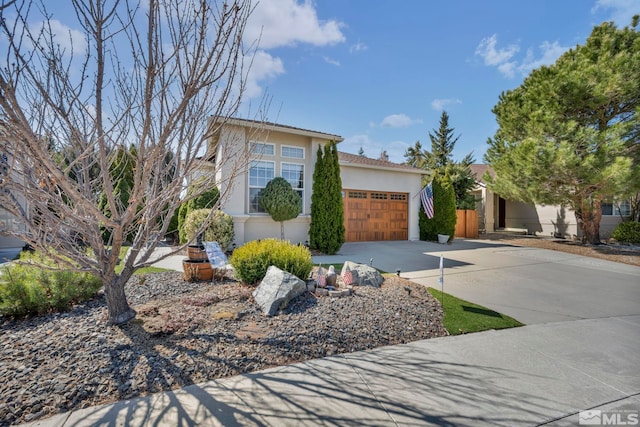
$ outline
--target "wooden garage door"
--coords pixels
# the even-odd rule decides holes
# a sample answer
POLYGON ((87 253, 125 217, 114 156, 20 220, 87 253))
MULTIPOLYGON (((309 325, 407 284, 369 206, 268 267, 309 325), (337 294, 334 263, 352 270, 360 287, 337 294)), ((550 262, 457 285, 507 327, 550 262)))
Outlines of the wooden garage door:
POLYGON ((344 210, 345 238, 347 242, 395 240, 408 240, 408 193, 380 192, 357 190, 344 190, 344 210))

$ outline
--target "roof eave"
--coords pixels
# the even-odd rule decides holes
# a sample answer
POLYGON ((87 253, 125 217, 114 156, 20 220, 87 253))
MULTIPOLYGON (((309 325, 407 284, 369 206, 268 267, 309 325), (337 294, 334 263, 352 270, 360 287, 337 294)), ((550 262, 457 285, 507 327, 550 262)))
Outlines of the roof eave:
POLYGON ((377 170, 384 170, 394 172, 401 172, 415 174, 423 175, 427 175, 428 173, 427 171, 420 169, 407 169, 395 167, 389 167, 377 165, 373 165, 357 163, 354 163, 346 161, 339 161, 339 165, 360 168, 372 169, 377 170))
POLYGON ((338 135, 329 134, 315 131, 269 123, 232 118, 221 119, 216 122, 224 122, 224 124, 228 125, 258 129, 263 129, 267 131, 273 131, 304 136, 321 139, 331 140, 337 143, 341 142, 345 139, 338 135))

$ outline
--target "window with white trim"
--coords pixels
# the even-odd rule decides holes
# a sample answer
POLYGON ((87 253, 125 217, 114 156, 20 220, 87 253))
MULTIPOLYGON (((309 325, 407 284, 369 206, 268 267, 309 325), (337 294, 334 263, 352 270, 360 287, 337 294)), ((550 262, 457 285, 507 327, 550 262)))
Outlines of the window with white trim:
POLYGON ((275 145, 268 143, 256 142, 252 141, 250 144, 250 150, 253 155, 261 156, 266 155, 271 156, 275 155, 275 145))
POLYGON ((283 163, 281 165, 281 176, 290 183, 292 187, 300 196, 303 203, 301 210, 301 214, 304 209, 304 164, 283 163))
POLYGON ((270 161, 254 161, 250 163, 249 174, 249 213, 263 213, 266 211, 259 206, 259 199, 261 190, 265 188, 268 182, 272 180, 275 176, 275 163, 270 161))
POLYGON ((281 145, 281 156, 283 157, 299 159, 304 159, 305 157, 304 148, 302 147, 287 146, 283 145, 282 147, 281 145))
POLYGON ((630 201, 626 200, 619 203, 610 203, 604 202, 601 204, 602 214, 604 216, 629 216, 631 213, 631 207, 629 202, 630 201))

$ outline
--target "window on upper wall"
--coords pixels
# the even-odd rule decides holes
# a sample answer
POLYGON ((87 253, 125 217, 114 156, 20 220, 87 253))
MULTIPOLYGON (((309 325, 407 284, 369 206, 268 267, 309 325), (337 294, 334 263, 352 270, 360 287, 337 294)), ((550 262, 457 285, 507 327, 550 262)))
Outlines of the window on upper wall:
POLYGON ((301 214, 304 210, 304 165, 301 164, 283 163, 281 165, 281 176, 289 182, 294 190, 299 194, 303 202, 301 209, 301 214))
POLYGON ((626 200, 619 203, 611 203, 603 202, 601 206, 603 216, 629 216, 631 213, 631 207, 629 202, 630 201, 626 200))
POLYGON ((269 143, 255 142, 251 141, 250 146, 251 154, 259 156, 266 155, 271 156, 275 155, 275 145, 269 143))
POLYGON ((283 145, 281 148, 281 156, 283 157, 299 159, 303 159, 305 158, 304 154, 304 148, 300 147, 288 146, 283 145))
POLYGON ((260 207, 259 200, 261 190, 265 188, 268 182, 274 178, 275 174, 275 163, 268 161, 254 161, 250 163, 249 176, 249 213, 265 213, 265 210, 260 207))

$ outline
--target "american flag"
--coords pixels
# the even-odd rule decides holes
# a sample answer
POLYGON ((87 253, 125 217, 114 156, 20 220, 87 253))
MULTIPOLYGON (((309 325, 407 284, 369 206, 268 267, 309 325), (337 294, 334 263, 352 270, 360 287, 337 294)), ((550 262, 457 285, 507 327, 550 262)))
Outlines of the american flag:
POLYGON ((342 280, 345 285, 349 285, 353 283, 353 275, 349 267, 348 266, 342 275, 342 280))
POLYGON ((430 219, 434 217, 434 207, 433 196, 432 183, 429 183, 420 193, 421 202, 426 216, 430 219))

